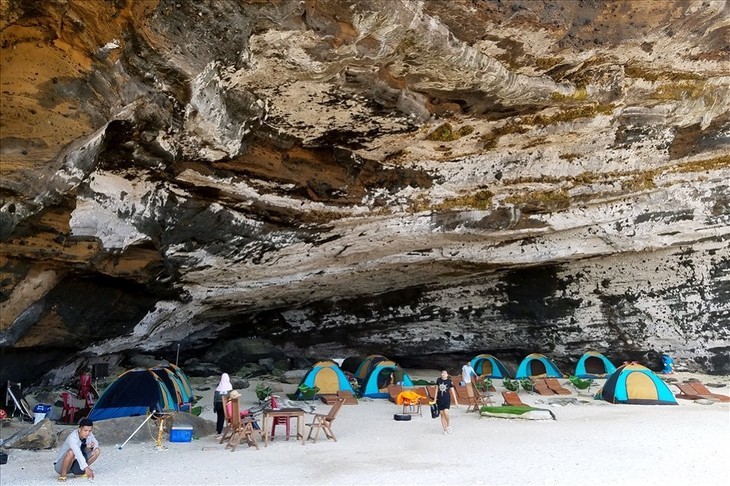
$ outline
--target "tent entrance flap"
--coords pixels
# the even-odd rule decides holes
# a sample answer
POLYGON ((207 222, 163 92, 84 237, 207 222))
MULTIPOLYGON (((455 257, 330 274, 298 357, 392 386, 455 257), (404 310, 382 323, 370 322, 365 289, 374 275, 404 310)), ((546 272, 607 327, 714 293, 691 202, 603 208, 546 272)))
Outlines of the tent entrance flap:
POLYGON ((640 399, 641 400, 658 400, 658 393, 653 381, 650 377, 643 373, 638 372, 634 372, 629 374, 626 380, 627 398, 630 400, 640 399))
POLYGON ((597 357, 588 357, 585 361, 585 369, 587 373, 599 375, 606 373, 606 368, 603 361, 597 357))
POLYGON ((531 369, 530 375, 532 376, 547 375, 547 370, 545 365, 542 361, 538 360, 533 360, 530 364, 530 371, 531 369))

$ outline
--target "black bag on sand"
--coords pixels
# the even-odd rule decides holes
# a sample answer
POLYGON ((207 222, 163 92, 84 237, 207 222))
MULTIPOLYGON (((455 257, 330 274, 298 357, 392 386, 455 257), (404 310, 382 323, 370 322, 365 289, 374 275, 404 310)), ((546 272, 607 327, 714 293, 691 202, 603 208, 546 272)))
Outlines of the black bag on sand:
POLYGON ((411 415, 407 414, 394 414, 394 420, 399 421, 410 421, 411 419, 411 415))
POLYGON ((440 414, 440 412, 436 403, 434 403, 430 405, 431 415, 432 418, 438 418, 440 414))

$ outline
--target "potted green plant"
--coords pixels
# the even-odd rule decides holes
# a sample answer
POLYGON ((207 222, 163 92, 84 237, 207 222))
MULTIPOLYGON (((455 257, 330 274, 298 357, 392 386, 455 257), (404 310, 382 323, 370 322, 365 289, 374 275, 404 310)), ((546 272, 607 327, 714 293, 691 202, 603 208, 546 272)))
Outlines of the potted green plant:
POLYGON ((258 401, 262 402, 268 398, 272 394, 272 390, 270 386, 266 385, 263 383, 259 383, 256 388, 255 391, 258 401))

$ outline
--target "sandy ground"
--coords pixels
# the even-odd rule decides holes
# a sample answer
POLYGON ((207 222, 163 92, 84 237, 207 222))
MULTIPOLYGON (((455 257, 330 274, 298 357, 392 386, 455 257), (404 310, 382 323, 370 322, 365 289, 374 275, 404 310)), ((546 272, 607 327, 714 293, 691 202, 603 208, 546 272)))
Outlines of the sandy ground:
MULTIPOLYGON (((425 406, 423 416, 404 423, 392 420, 401 408, 386 400, 361 400, 357 406, 344 406, 334 425, 337 442, 323 440, 302 446, 299 441, 278 439, 259 451, 242 445, 234 452, 227 451, 211 436, 184 443, 165 443, 166 450, 156 450, 153 441, 125 446, 120 452, 113 444, 102 444, 102 456, 93 467, 97 475, 93 483, 108 485, 323 484, 409 484, 413 483, 546 485, 655 484, 717 484, 730 476, 730 404, 707 405, 679 399, 679 406, 615 405, 573 393, 582 400, 580 405, 550 406, 558 421, 535 421, 488 418, 465 412, 465 405, 452 409, 453 435, 443 435, 439 420, 431 419, 425 406)), ((11 450, 8 464, 0 467, 0 485, 58 484, 52 466, 57 449, 40 451, 11 450)), ((211 403, 213 380, 203 394, 204 418, 214 419, 211 403)), ((730 378, 683 373, 676 378, 699 377, 704 383, 730 383, 730 378)), ((254 384, 242 392, 242 408, 255 405, 254 384)), ((409 370, 413 378, 436 379, 437 371, 409 370)), ((521 393, 524 402, 544 406, 545 397, 521 393)), ((326 412, 330 407, 317 401, 317 412, 326 412)), ((713 388, 714 392, 730 394, 730 387, 713 388)), ((71 484, 86 484, 86 479, 76 479, 71 484)), ((497 396, 503 389, 497 379, 497 396)))

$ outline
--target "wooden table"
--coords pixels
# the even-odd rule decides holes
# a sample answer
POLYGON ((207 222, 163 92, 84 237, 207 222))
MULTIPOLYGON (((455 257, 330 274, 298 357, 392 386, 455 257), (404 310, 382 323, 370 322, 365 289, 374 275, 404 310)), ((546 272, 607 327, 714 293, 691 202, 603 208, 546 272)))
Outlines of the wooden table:
POLYGON ((297 438, 302 440, 302 445, 305 445, 304 428, 304 410, 297 408, 281 408, 279 409, 268 409, 263 412, 264 438, 264 445, 267 446, 270 439, 271 431, 274 422, 276 418, 285 418, 288 420, 295 417, 297 421, 297 438))

